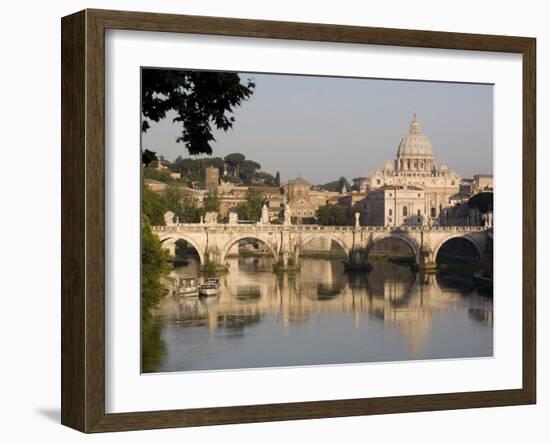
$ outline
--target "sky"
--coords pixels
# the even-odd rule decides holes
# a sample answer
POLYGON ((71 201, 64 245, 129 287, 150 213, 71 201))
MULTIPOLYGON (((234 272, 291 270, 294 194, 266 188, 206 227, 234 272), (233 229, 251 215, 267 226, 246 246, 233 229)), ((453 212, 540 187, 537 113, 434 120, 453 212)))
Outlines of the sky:
MULTIPOLYGON (((239 152, 261 164, 263 170, 273 174, 280 172, 282 181, 300 176, 317 185, 335 180, 342 176, 350 180, 355 177, 364 177, 395 158, 400 140, 407 134, 414 111, 424 133, 430 140, 433 146, 436 163, 445 162, 450 170, 454 170, 466 178, 476 174, 493 172, 493 85, 475 84, 310 76, 275 74, 240 73, 242 80, 252 78, 256 84, 253 95, 234 110, 235 124, 228 132, 214 130, 213 156, 223 157, 230 153, 239 152)), ((151 127, 142 137, 142 147, 159 153, 170 161, 179 156, 189 157, 183 144, 174 141, 181 131, 180 123, 172 123, 173 114, 158 123, 151 123, 151 127)))

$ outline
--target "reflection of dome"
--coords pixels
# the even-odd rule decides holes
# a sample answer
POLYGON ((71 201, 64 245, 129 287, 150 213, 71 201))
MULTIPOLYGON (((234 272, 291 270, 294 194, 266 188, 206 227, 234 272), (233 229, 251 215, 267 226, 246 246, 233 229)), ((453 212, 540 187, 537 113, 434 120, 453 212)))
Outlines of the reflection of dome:
POLYGON ((433 158, 433 150, 432 145, 428 138, 421 132, 420 125, 415 114, 410 126, 409 132, 400 142, 397 155, 399 157, 418 157, 433 158))

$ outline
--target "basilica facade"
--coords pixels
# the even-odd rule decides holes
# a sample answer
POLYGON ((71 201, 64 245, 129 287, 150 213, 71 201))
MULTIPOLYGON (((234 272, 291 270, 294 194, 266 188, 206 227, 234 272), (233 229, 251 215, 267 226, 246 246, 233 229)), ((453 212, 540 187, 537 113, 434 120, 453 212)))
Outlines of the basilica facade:
POLYGON ((365 184, 368 189, 367 206, 367 224, 375 225, 432 224, 436 223, 443 209, 452 204, 452 199, 459 191, 461 177, 456 173, 449 170, 443 161, 437 167, 431 142, 423 133, 415 113, 408 134, 400 141, 394 164, 386 163, 384 167, 373 172, 365 184))

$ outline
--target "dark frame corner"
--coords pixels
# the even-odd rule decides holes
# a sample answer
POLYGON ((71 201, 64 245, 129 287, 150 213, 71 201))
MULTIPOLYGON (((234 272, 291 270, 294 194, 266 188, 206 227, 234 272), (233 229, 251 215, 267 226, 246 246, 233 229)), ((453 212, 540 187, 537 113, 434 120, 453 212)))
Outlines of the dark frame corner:
POLYGON ((62 18, 62 288, 62 424, 84 432, 98 432, 316 418, 528 404, 536 403, 536 43, 534 38, 286 22, 100 10, 85 10, 62 18), (104 111, 104 35, 106 29, 172 32, 400 46, 519 53, 523 58, 523 385, 521 389, 309 402, 110 414, 105 413, 104 250, 105 240, 104 217, 105 188, 104 183, 104 111))

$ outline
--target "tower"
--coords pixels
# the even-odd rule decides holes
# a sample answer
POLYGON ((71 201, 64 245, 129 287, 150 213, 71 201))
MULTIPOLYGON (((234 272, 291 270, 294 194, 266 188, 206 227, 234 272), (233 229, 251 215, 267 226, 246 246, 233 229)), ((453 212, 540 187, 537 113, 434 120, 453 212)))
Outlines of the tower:
POLYGON ((219 169, 213 166, 209 166, 205 168, 205 189, 210 192, 217 192, 219 183, 219 169))

